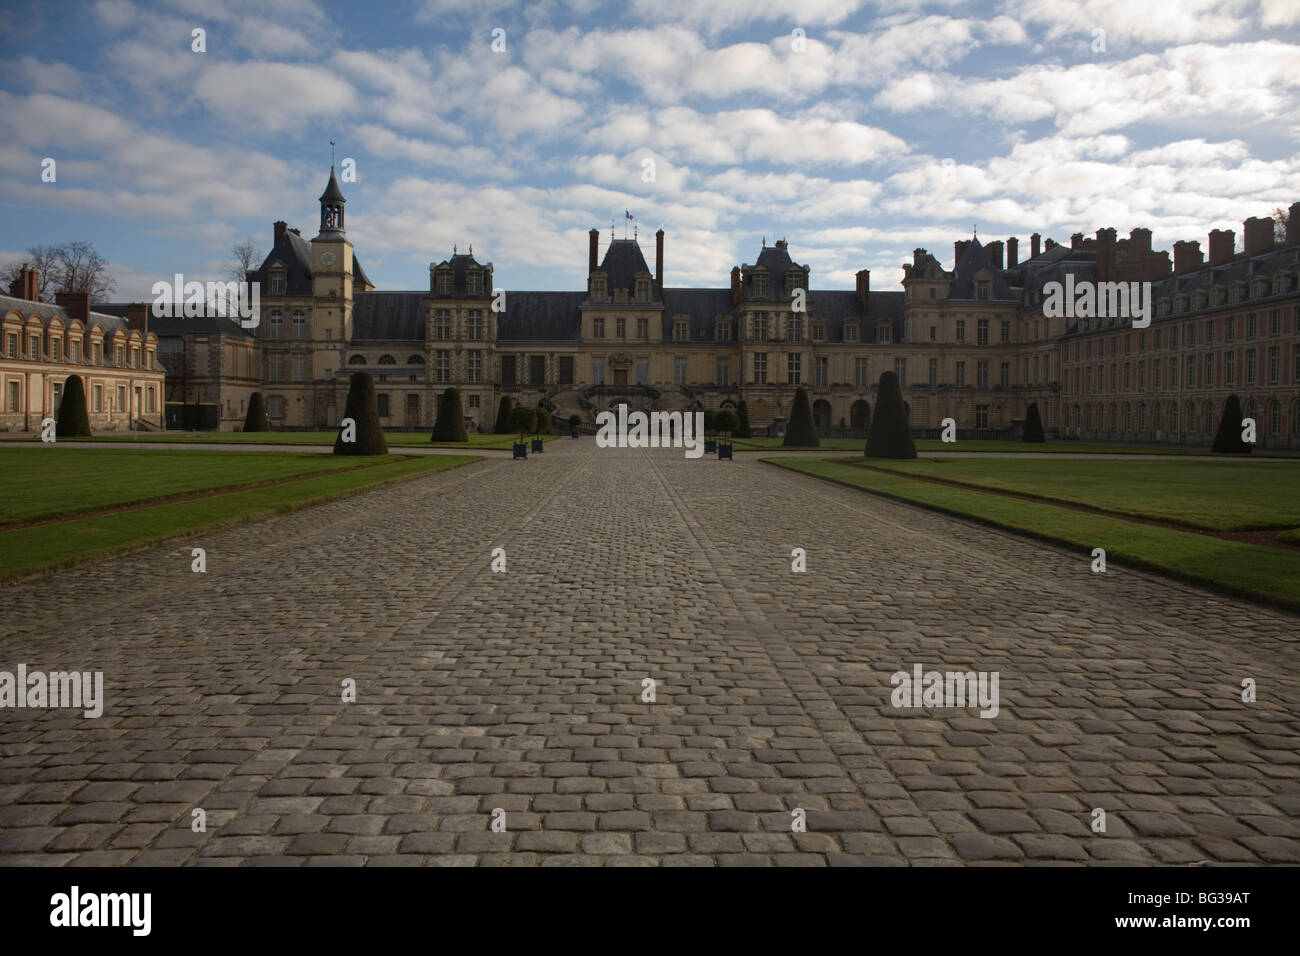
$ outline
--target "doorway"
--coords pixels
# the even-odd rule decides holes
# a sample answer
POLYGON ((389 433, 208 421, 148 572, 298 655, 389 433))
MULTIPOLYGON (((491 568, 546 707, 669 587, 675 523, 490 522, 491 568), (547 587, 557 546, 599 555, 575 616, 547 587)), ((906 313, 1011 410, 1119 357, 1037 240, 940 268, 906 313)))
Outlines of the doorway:
POLYGON ((628 383, 628 372, 626 368, 620 368, 618 369, 614 369, 614 385, 619 386, 626 386, 628 383))

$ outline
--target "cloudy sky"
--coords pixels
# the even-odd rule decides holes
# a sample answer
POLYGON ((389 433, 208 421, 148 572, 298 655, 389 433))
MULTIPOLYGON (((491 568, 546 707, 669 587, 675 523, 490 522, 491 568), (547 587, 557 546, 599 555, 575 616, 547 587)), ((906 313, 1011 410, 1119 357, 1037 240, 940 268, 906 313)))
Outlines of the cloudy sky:
POLYGON ((725 286, 732 265, 754 261, 763 239, 788 238, 793 257, 812 266, 814 288, 852 288, 856 269, 871 268, 873 289, 895 288, 913 248, 926 245, 950 265, 954 238, 1041 234, 1067 242, 1071 232, 1149 226, 1158 248, 1232 227, 1300 197, 1300 0, 797 0, 546 0, 527 4, 480 0, 154 0, 7 0, 0 12, 0 264, 32 245, 86 238, 113 264, 118 299, 146 298, 153 281, 179 271, 199 280, 221 272, 233 243, 251 235, 265 251, 278 217, 314 236, 331 150, 355 161, 358 182, 346 184, 348 236, 378 289, 427 288, 427 266, 470 242, 507 289, 576 289, 585 286, 587 231, 634 215, 650 260, 656 228, 666 232, 666 283, 676 286, 725 286), (56 159, 57 182, 41 182, 42 159, 56 159), (192 51, 194 29, 205 30, 206 52, 192 51))

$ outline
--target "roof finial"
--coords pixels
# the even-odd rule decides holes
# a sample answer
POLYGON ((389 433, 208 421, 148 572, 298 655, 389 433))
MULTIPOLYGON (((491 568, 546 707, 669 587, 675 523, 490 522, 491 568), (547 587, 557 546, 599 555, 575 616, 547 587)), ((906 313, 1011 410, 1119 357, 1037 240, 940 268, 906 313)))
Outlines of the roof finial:
POLYGON ((765 234, 762 238, 762 245, 765 249, 766 245, 766 239, 765 234))
POLYGON ((472 241, 469 245, 469 255, 472 256, 473 254, 472 241))
POLYGON ((335 141, 330 141, 331 151, 331 170, 335 169, 334 168, 335 160, 335 141))
POLYGON ((454 243, 453 248, 453 255, 456 255, 458 252, 458 245, 454 243))
POLYGON ((977 240, 977 224, 973 224, 973 238, 977 240))

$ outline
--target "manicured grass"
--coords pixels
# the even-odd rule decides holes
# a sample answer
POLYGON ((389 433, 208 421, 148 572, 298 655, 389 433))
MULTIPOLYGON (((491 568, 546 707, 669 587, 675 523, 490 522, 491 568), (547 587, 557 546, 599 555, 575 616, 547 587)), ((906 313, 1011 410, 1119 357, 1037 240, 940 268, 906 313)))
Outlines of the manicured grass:
MULTIPOLYGON (((439 455, 397 458, 391 456, 357 457, 338 461, 343 469, 288 483, 129 510, 0 532, 0 580, 31 573, 237 522, 300 508, 397 480, 419 476, 479 460, 474 456, 439 455)), ((91 449, 51 449, 50 466, 54 466, 53 456, 108 455, 114 460, 109 465, 123 470, 112 473, 111 480, 119 482, 124 471, 141 468, 150 457, 173 455, 166 451, 101 452, 91 449)), ((260 480, 254 469, 275 453, 214 452, 209 456, 194 451, 176 454, 194 471, 217 464, 206 459, 237 456, 248 459, 241 483, 260 480)), ((302 459, 303 471, 316 471, 337 461, 329 455, 285 455, 302 459)), ((0 450, 0 464, 14 461, 19 449, 0 450)), ((168 494, 183 493, 184 489, 176 485, 168 494)))
MULTIPOLYGON (((1123 444, 1113 445, 1064 441, 1037 443, 1010 441, 964 441, 945 443, 939 440, 917 439, 916 444, 918 452, 968 452, 1016 454, 1037 453, 1112 454, 1206 455, 1209 449, 1165 446, 1142 446, 1123 444)), ((865 439, 831 438, 822 440, 818 449, 793 447, 787 450, 862 451, 866 443, 865 439)), ((757 437, 746 439, 734 439, 736 450, 783 450, 782 438, 757 437)))
MULTIPOLYGON (((142 432, 134 439, 130 433, 118 434, 103 434, 79 441, 114 442, 155 442, 245 444, 333 445, 337 433, 332 431, 243 433, 239 432, 205 432, 191 433, 176 431, 142 432)), ((517 436, 489 434, 470 434, 467 443, 431 442, 427 439, 431 430, 418 432, 386 432, 389 447, 430 447, 463 448, 467 450, 489 449, 510 450, 512 441, 517 440, 517 436)), ((21 438, 0 438, 0 443, 8 441, 34 443, 33 436, 25 435, 21 438)), ((546 435, 544 439, 549 440, 568 436, 546 435)))
POLYGON ((1080 574, 1088 574, 1092 548, 1105 548, 1108 559, 1149 569, 1243 596, 1300 610, 1300 551, 1262 547, 1200 534, 1132 522, 1123 518, 1094 515, 1063 507, 915 480, 902 472, 886 473, 866 469, 841 461, 805 458, 764 459, 764 461, 865 491, 1042 538, 1080 549, 1080 574))
POLYGON ((859 460, 863 465, 1076 503, 1122 514, 1152 518, 1210 530, 1229 531, 1295 528, 1300 522, 1300 461, 1150 461, 981 458, 977 459, 859 460))

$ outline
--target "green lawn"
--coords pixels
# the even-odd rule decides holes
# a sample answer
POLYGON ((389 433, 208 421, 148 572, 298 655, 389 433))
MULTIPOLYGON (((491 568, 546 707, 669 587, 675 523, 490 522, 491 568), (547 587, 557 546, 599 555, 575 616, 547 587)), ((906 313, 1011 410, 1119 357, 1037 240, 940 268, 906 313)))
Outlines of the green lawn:
MULTIPOLYGON (((338 432, 330 431, 245 433, 241 432, 204 432, 190 433, 177 431, 141 432, 136 439, 129 433, 99 435, 77 441, 115 442, 175 442, 179 443, 274 444, 333 445, 338 432)), ((431 447, 462 448, 470 451, 482 449, 510 450, 517 436, 489 434, 470 434, 467 443, 432 442, 428 440, 429 431, 417 432, 391 432, 385 434, 390 448, 411 447, 431 447)), ((5 440, 26 443, 34 442, 33 436, 25 435, 20 438, 0 438, 0 448, 5 440)), ((545 435, 547 441, 565 436, 545 435)))
MULTIPOLYGON (((877 494, 1079 548, 1081 573, 1089 573, 1087 561, 1093 547, 1106 549, 1108 559, 1157 571, 1240 595, 1300 610, 1300 551, 1255 546, 1206 535, 1131 522, 1123 518, 1089 514, 1047 503, 1040 503, 916 480, 901 471, 886 473, 865 469, 843 461, 806 458, 763 459, 779 466, 877 494)), ((1043 462, 1015 462, 1026 471, 1040 468, 1043 462)), ((1189 470, 1218 463, 1186 463, 1189 470)), ((1120 462, 1098 462, 1111 465, 1128 464, 1120 462)), ((1253 462, 1245 468, 1260 467, 1253 462)))
MULTIPOLYGON (((1195 455, 1208 454, 1207 449, 1165 446, 1112 445, 1064 441, 1037 443, 1029 443, 1010 441, 964 441, 945 443, 939 440, 920 439, 915 442, 919 452, 1041 453, 1106 454, 1124 454, 1195 455)), ((783 439, 763 437, 733 440, 736 450, 783 450, 783 439)), ((865 439, 835 439, 821 439, 821 444, 816 450, 835 451, 863 451, 865 439)), ((789 450, 814 450, 809 446, 792 446, 789 450)))
POLYGON ((76 517, 57 523, 0 531, 0 580, 238 522, 300 508, 389 482, 417 476, 479 460, 474 456, 443 455, 400 458, 257 452, 123 450, 17 447, 0 449, 0 465, 9 481, 4 506, 6 521, 85 511, 87 506, 103 508, 196 491, 207 491, 303 474, 324 473, 285 483, 100 515, 76 517), (21 494, 13 494, 12 478, 19 475, 21 494))
POLYGON ((1300 461, 1150 461, 977 458, 973 459, 919 459, 911 461, 869 460, 861 463, 908 473, 1076 503, 1123 514, 1148 517, 1215 531, 1300 528, 1300 461))

